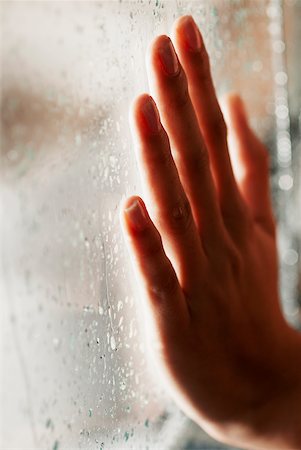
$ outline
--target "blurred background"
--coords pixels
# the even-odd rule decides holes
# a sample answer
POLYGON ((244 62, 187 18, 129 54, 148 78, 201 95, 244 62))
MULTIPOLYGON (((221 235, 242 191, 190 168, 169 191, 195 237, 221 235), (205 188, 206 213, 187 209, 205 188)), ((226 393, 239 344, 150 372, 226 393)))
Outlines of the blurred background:
POLYGON ((1 263, 0 286, 1 308, 1 418, 0 441, 2 450, 125 449, 195 450, 231 448, 214 442, 180 412, 158 385, 145 349, 138 294, 119 226, 118 212, 121 199, 131 194, 142 194, 128 124, 128 107, 135 95, 148 90, 144 58, 146 47, 157 34, 168 34, 174 19, 183 14, 192 14, 201 29, 210 54, 215 85, 219 94, 232 90, 239 92, 244 99, 254 128, 268 147, 271 157, 271 181, 275 214, 277 218, 280 268, 280 285, 283 309, 288 321, 296 328, 300 328, 301 156, 301 54, 301 0, 142 0, 118 1, 1 1, 1 263))

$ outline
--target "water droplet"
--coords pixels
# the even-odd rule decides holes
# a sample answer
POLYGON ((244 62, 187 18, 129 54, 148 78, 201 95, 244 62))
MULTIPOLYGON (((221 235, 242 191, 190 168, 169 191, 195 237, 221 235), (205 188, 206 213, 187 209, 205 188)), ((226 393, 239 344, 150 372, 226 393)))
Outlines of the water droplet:
POLYGON ((293 186, 293 179, 291 175, 285 174, 286 175, 281 175, 278 182, 280 189, 286 191, 290 190, 293 186))
POLYGON ((254 63, 252 65, 253 71, 257 72, 261 72, 263 67, 263 65, 261 61, 257 60, 258 61, 254 61, 254 63))
POLYGON ((281 14, 281 10, 280 7, 276 4, 272 4, 268 6, 267 11, 266 11, 269 18, 274 19, 272 18, 276 18, 281 14))
POLYGON ((83 307, 83 311, 86 312, 93 313, 94 311, 94 309, 93 305, 84 305, 83 307))
POLYGON ((283 86, 287 83, 288 79, 288 77, 286 73, 282 71, 275 73, 275 81, 278 85, 283 86))
POLYGON ((124 434, 124 440, 127 441, 128 441, 130 435, 129 432, 126 431, 124 434))
POLYGON ((17 160, 19 156, 19 154, 17 150, 13 149, 14 150, 10 150, 7 154, 7 159, 8 157, 9 161, 13 162, 17 160))
POLYGON ((275 111, 277 118, 282 119, 287 119, 288 117, 288 107, 285 105, 279 105, 276 107, 276 111, 275 111))
POLYGON ((47 427, 45 428, 49 428, 53 429, 54 427, 54 425, 51 418, 48 418, 45 425, 47 427))
POLYGON ((285 264, 291 266, 297 264, 299 258, 298 257, 298 253, 293 249, 288 249, 285 253, 283 259, 285 264))
POLYGON ((268 27, 270 34, 276 36, 274 35, 279 35, 281 32, 281 28, 279 23, 277 22, 274 22, 270 23, 269 27, 268 27))
POLYGON ((59 442, 60 441, 56 440, 53 445, 52 450, 58 450, 59 448, 59 442))
POLYGON ((61 342, 59 338, 55 337, 52 342, 53 342, 53 346, 56 350, 59 349, 61 342))
POLYGON ((75 137, 75 142, 77 146, 80 146, 82 141, 81 135, 79 132, 75 137))
POLYGON ((283 41, 279 40, 275 40, 272 45, 273 45, 273 49, 275 52, 276 53, 280 54, 284 52, 285 50, 285 43, 283 41))
POLYGON ((126 388, 126 384, 124 380, 120 383, 120 390, 124 391, 126 388))
POLYGON ((123 302, 120 300, 119 299, 117 306, 117 311, 119 312, 123 307, 123 302))
POLYGON ((116 348, 116 344, 115 337, 112 335, 110 339, 110 343, 112 350, 115 350, 116 348))

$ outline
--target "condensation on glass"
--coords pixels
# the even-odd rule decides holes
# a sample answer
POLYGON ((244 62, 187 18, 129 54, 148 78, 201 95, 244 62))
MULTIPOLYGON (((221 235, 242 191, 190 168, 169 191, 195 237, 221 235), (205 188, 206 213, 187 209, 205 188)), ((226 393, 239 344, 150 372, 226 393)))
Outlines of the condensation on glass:
POLYGON ((138 294, 119 226, 118 207, 124 195, 141 192, 128 125, 128 106, 135 95, 148 90, 144 59, 146 47, 155 35, 169 32, 174 19, 182 14, 193 14, 202 31, 211 56, 213 75, 219 94, 231 90, 239 91, 246 101, 253 125, 268 146, 272 157, 271 178, 278 221, 283 306, 288 319, 297 327, 300 318, 298 279, 300 240, 300 217, 297 212, 300 201, 300 91, 298 45, 300 41, 300 1, 205 0, 193 1, 138 0, 129 2, 2 2, 1 98, 2 102, 1 175, 2 220, 1 237, 2 274, 1 279, 1 309, 3 313, 1 405, 2 409, 2 446, 6 449, 148 449, 211 448, 210 439, 184 417, 162 391, 145 350, 138 294))

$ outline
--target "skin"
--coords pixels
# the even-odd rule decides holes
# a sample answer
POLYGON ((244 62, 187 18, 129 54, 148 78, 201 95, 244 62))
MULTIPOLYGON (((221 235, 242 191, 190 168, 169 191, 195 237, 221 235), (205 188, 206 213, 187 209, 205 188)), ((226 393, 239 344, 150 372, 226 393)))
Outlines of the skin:
POLYGON ((147 55, 147 67, 152 92, 156 102, 147 94, 140 95, 132 104, 130 118, 138 164, 145 190, 147 208, 142 199, 136 196, 126 199, 121 208, 121 222, 140 287, 149 347, 157 370, 170 393, 182 410, 218 441, 250 449, 301 449, 301 339, 299 333, 289 327, 282 314, 279 302, 275 224, 270 201, 268 171, 269 163, 266 149, 250 128, 241 98, 232 94, 223 99, 223 114, 218 102, 210 73, 209 59, 200 33, 190 16, 183 16, 174 23, 172 41, 166 36, 159 36, 152 42, 147 55), (172 58, 167 52, 167 64, 163 62, 163 48, 171 46, 176 52, 172 58))

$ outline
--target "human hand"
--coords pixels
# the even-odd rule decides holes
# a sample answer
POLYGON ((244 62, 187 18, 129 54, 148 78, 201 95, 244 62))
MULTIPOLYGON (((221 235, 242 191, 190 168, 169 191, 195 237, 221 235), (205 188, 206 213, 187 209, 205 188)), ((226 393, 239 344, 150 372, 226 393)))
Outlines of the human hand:
POLYGON ((149 214, 143 201, 137 197, 128 198, 122 206, 122 224, 142 293, 150 349, 165 383, 174 399, 184 411, 216 439, 245 448, 301 449, 301 346, 299 334, 290 328, 284 320, 279 303, 275 227, 270 200, 267 151, 249 127, 242 102, 236 95, 225 98, 225 120, 218 103, 210 73, 209 60, 200 33, 190 16, 177 19, 173 28, 173 39, 177 55, 168 36, 160 36, 153 41, 148 53, 148 71, 150 84, 158 105, 160 115, 153 100, 146 94, 139 96, 132 105, 131 125, 136 145, 138 163, 145 189, 149 214))

